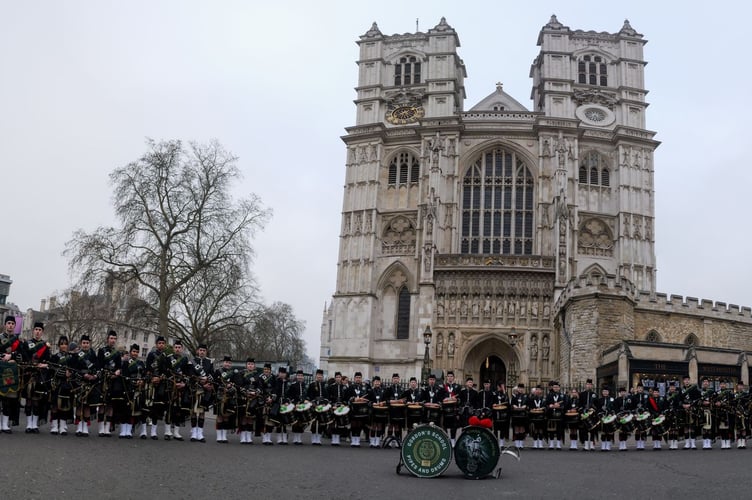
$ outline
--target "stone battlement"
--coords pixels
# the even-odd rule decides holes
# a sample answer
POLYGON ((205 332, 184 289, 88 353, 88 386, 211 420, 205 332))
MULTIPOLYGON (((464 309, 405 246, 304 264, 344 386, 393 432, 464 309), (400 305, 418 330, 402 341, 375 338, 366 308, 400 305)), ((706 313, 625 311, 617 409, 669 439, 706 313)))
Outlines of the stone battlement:
POLYGON ((579 296, 583 296, 592 294, 622 296, 635 302, 635 307, 639 309, 665 313, 686 314, 718 319, 748 322, 752 325, 752 308, 724 302, 705 299, 699 299, 695 297, 638 290, 632 282, 625 278, 612 275, 599 276, 583 275, 571 280, 561 292, 554 306, 554 314, 558 314, 563 304, 579 296))

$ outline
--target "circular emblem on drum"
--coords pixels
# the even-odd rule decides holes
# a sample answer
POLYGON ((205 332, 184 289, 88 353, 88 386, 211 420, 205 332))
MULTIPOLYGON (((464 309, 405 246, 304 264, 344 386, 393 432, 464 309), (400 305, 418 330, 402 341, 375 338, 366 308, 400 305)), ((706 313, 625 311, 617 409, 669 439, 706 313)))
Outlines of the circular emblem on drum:
POLYGON ((402 445, 401 453, 404 465, 414 476, 429 478, 441 475, 450 466, 452 455, 451 439, 439 428, 431 425, 421 425, 412 430, 406 437, 402 445))
POLYGON ((484 477, 492 473, 498 462, 500 457, 500 450, 497 441, 489 430, 481 427, 465 427, 457 440, 454 448, 455 456, 455 461, 459 469, 464 473, 466 478, 472 478, 476 479, 484 477))

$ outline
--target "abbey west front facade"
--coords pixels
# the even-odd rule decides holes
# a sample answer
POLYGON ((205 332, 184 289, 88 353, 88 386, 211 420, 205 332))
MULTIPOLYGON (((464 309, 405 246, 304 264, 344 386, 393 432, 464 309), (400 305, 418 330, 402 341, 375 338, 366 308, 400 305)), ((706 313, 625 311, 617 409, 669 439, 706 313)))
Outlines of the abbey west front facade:
POLYGON ((465 66, 458 53, 459 36, 444 18, 429 31, 385 36, 375 24, 360 38, 355 123, 343 138, 347 151, 336 290, 323 315, 320 364, 329 373, 363 371, 364 377, 419 376, 424 365, 424 331, 431 328, 430 368, 440 376, 450 369, 459 377, 532 384, 556 379, 566 386, 592 378, 611 385, 664 384, 685 374, 749 382, 747 351, 752 350, 752 321, 750 308, 656 293, 654 153, 659 144, 647 127, 644 47, 646 40, 626 21, 616 33, 572 30, 553 17, 539 32, 540 51, 530 67, 532 108, 528 109, 497 85, 490 95, 465 110, 465 66))

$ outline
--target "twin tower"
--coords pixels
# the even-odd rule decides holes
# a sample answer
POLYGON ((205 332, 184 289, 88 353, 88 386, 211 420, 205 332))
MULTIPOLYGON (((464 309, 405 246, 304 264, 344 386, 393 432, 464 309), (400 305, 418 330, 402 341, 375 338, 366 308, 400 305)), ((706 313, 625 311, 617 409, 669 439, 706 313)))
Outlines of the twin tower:
POLYGON ((572 30, 552 16, 536 39, 541 50, 530 66, 532 108, 528 109, 497 85, 492 93, 466 110, 465 95, 466 68, 458 52, 459 34, 443 19, 429 31, 385 36, 375 24, 360 38, 355 123, 343 138, 347 149, 336 290, 323 315, 320 363, 328 373, 362 371, 365 377, 420 376, 427 345, 431 370, 440 375, 452 369, 459 378, 470 376, 508 383, 540 383, 555 378, 567 385, 595 376, 607 349, 621 342, 639 339, 638 321, 609 325, 608 319, 634 315, 641 296, 655 300, 654 169, 655 132, 646 129, 645 39, 626 22, 616 33, 572 30), (430 344, 424 343, 427 328, 431 331, 430 344))

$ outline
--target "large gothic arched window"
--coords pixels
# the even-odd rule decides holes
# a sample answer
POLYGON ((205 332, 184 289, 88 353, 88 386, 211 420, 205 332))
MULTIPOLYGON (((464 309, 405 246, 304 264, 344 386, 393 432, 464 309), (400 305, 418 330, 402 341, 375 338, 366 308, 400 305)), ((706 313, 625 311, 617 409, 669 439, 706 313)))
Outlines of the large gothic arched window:
POLYGON ((530 255, 533 251, 533 225, 534 179, 524 162, 513 152, 499 148, 486 152, 468 169, 463 180, 462 207, 462 224, 461 253, 480 254, 501 254, 530 255))

